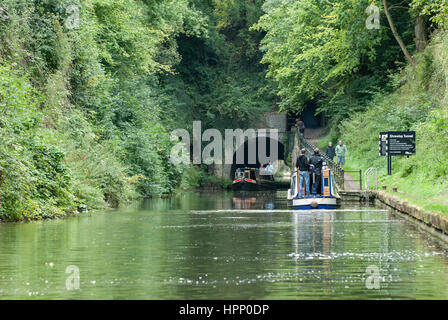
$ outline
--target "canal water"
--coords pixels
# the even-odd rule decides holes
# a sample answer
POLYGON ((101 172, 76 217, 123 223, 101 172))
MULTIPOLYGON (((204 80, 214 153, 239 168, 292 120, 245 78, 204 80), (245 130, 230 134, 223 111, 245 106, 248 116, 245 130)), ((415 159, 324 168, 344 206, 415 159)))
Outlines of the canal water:
POLYGON ((0 224, 0 299, 440 299, 448 299, 448 246, 389 211, 371 207, 346 206, 334 211, 294 212, 288 208, 284 192, 272 193, 192 193, 166 199, 153 199, 124 210, 82 215, 62 220, 26 223, 0 224))

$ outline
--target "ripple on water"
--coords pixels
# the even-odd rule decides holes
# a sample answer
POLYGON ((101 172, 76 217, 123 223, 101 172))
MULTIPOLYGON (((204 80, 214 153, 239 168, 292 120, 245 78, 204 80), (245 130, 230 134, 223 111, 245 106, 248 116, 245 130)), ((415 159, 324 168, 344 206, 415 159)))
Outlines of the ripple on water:
POLYGON ((232 194, 196 195, 172 199, 151 199, 138 210, 113 212, 106 214, 93 214, 86 219, 77 217, 56 222, 51 221, 38 224, 3 224, 0 230, 0 299, 12 298, 33 299, 186 299, 300 299, 429 298, 448 299, 448 248, 406 221, 389 214, 386 210, 352 207, 331 211, 292 211, 281 201, 274 200, 275 210, 264 210, 264 197, 258 198, 250 210, 235 209, 232 194), (80 291, 66 289, 66 267, 70 265, 77 265, 80 271, 80 291), (381 288, 377 290, 369 290, 366 285, 370 275, 366 269, 373 266, 377 270, 381 288))

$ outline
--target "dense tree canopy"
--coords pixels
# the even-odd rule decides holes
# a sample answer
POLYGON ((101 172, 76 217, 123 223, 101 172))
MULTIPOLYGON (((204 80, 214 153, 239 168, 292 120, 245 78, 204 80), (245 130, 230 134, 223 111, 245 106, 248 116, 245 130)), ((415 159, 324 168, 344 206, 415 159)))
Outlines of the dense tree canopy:
POLYGON ((191 129, 193 120, 203 120, 203 127, 225 128, 250 127, 256 124, 265 111, 279 109, 299 112, 310 101, 316 102, 321 111, 338 123, 354 112, 364 110, 379 94, 389 92, 400 84, 397 75, 405 65, 405 52, 421 52, 434 31, 447 26, 448 4, 446 0, 300 0, 2 0, 0 4, 0 157, 0 218, 17 219, 59 215, 67 212, 112 205, 116 206, 140 195, 152 196, 172 192, 179 187, 188 188, 206 180, 202 171, 188 166, 174 166, 169 162, 171 130, 179 128, 191 129), (379 29, 365 26, 371 12, 365 10, 372 5, 378 6, 380 14, 379 29), (383 2, 388 4, 390 20, 384 14, 383 2))
POLYGON ((258 46, 262 33, 248 30, 262 14, 262 1, 150 0, 34 0, 5 0, 1 2, 0 21, 0 71, 4 90, 0 95, 0 103, 5 110, 0 123, 2 139, 14 139, 10 144, 2 144, 1 159, 7 159, 0 168, 0 218, 40 217, 45 207, 49 216, 86 207, 101 207, 105 202, 116 206, 138 193, 142 195, 154 195, 171 192, 180 185, 184 187, 194 186, 199 182, 189 176, 190 168, 171 165, 169 158, 171 145, 170 132, 176 128, 191 128, 192 120, 203 120, 205 127, 223 127, 227 125, 250 125, 260 112, 272 106, 274 95, 267 89, 270 84, 258 62, 261 57, 258 46), (48 166, 42 150, 49 150, 54 166, 65 166, 65 171, 55 171, 53 188, 44 188, 38 174, 48 175, 48 166), (12 173, 26 172, 36 177, 32 179, 12 173), (9 94, 8 87, 20 88, 13 94, 9 94), (25 149, 16 150, 16 144, 25 149), (28 181, 37 181, 29 186, 28 181))
MULTIPOLYGON (((267 33, 262 43, 265 54, 262 61, 269 65, 269 75, 278 83, 282 109, 300 111, 308 100, 317 99, 321 110, 337 120, 344 118, 351 112, 359 110, 359 106, 365 105, 372 97, 373 93, 388 89, 388 76, 396 70, 397 63, 404 62, 404 56, 393 36, 380 1, 360 0, 338 0, 334 1, 305 0, 301 1, 269 1, 265 6, 270 8, 255 27, 259 30, 263 30, 267 33), (378 6, 380 15, 379 29, 366 27, 373 11, 365 10, 372 5, 378 6)), ((446 2, 442 5, 437 1, 407 1, 389 0, 387 3, 395 29, 409 51, 413 52, 415 48, 414 39, 414 26, 416 16, 422 15, 441 26, 446 20, 446 2)))

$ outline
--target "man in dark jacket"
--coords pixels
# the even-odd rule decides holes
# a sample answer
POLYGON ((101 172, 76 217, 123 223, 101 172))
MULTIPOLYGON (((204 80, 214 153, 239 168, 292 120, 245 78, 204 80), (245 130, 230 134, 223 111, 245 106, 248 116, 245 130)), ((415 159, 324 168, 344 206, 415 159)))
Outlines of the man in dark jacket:
POLYGON ((335 155, 336 157, 335 148, 333 146, 331 141, 330 141, 326 149, 326 156, 332 160, 333 162, 334 160, 335 155))
POLYGON ((313 172, 311 181, 312 185, 313 194, 321 195, 322 194, 321 189, 322 189, 321 185, 322 169, 323 163, 324 161, 322 157, 319 153, 319 149, 315 148, 317 149, 314 149, 314 153, 310 158, 310 163, 313 167, 313 172))
POLYGON ((299 188, 299 196, 303 198, 303 183, 305 183, 305 195, 308 196, 310 195, 310 178, 309 174, 310 164, 308 159, 306 156, 306 151, 307 150, 303 149, 301 151, 301 155, 298 157, 296 166, 300 172, 299 173, 300 177, 299 188))

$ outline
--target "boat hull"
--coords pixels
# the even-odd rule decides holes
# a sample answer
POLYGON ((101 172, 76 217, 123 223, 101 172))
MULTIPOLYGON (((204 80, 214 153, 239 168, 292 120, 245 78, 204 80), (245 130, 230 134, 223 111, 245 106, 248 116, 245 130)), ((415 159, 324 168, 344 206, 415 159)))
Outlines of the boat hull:
POLYGON ((251 179, 248 181, 243 180, 239 181, 234 181, 232 185, 233 190, 252 191, 276 190, 276 182, 272 180, 253 180, 251 179))
POLYGON ((232 186, 233 190, 240 191, 238 190, 245 191, 257 191, 261 190, 260 186, 256 183, 240 182, 236 183, 235 182, 232 186))
POLYGON ((337 199, 333 197, 308 197, 306 198, 298 198, 292 199, 292 208, 295 210, 303 210, 336 209, 338 205, 337 203, 337 199))

